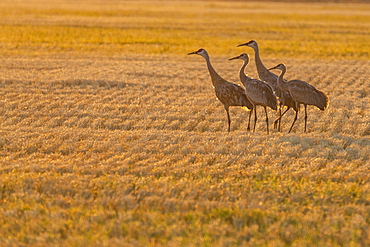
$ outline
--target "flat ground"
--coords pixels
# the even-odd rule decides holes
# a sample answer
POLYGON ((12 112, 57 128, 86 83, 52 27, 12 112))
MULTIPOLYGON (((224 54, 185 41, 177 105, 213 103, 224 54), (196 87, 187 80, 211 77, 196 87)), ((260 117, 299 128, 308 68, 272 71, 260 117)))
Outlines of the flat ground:
MULTIPOLYGON (((0 17, 0 245, 8 246, 305 246, 370 246, 370 108, 369 70, 370 4, 310 4, 235 2, 133 2, 97 1, 77 3, 68 0, 49 5, 39 1, 1 2, 0 17), (255 38, 259 42, 263 61, 268 67, 283 62, 288 66, 287 79, 304 79, 330 96, 330 106, 325 112, 309 106, 308 133, 303 134, 303 117, 299 118, 291 134, 286 133, 294 116, 290 111, 282 122, 282 133, 272 129, 267 136, 261 108, 255 134, 247 131, 247 112, 240 108, 231 108, 232 132, 228 134, 225 110, 215 97, 203 57, 185 55, 202 47, 209 51, 214 68, 226 79, 238 83, 238 72, 241 62, 226 60, 243 52, 254 56, 252 48, 235 46, 255 38)), ((257 77, 253 60, 246 70, 250 76, 257 77)), ((277 113, 269 111, 270 119, 274 119, 277 113)))

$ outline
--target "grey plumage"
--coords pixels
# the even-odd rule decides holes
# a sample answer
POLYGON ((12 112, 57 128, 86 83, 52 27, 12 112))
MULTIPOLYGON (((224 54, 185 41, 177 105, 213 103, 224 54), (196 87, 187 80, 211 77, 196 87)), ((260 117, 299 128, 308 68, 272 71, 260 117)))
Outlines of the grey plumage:
MULTIPOLYGON (((225 110, 227 114, 228 122, 228 132, 230 132, 230 127, 231 121, 229 111, 229 106, 239 106, 246 107, 251 110, 253 107, 252 103, 248 99, 243 88, 233 83, 227 81, 220 76, 216 72, 211 64, 209 56, 205 49, 200 49, 194 52, 188 53, 188 55, 195 54, 202 56, 206 61, 208 70, 211 77, 212 83, 214 87, 216 96, 221 102, 224 106, 225 110)), ((250 124, 250 119, 252 111, 250 112, 249 117, 249 122, 250 124)), ((248 126, 249 129, 249 123, 248 126)))
POLYGON ((279 88, 277 84, 277 80, 278 76, 267 69, 261 60, 259 50, 258 44, 255 40, 251 40, 245 44, 241 44, 237 46, 247 46, 253 48, 253 49, 255 53, 255 62, 259 78, 267 83, 271 86, 279 100, 280 104, 279 113, 279 118, 275 121, 274 125, 276 126, 278 124, 278 128, 280 132, 281 119, 284 114, 291 108, 293 108, 295 112, 299 109, 297 104, 289 94, 283 91, 279 88), (287 108, 282 114, 281 111, 282 106, 286 106, 287 108))
POLYGON ((239 73, 240 79, 246 89, 246 94, 249 100, 253 105, 253 109, 255 114, 254 129, 255 132, 255 128, 257 119, 256 108, 257 105, 263 106, 266 114, 267 133, 269 133, 268 116, 266 107, 269 107, 274 110, 277 110, 277 106, 278 102, 275 94, 271 86, 264 82, 260 80, 249 77, 244 73, 245 69, 249 62, 249 56, 244 53, 236 57, 232 58, 228 60, 240 59, 244 61, 244 62, 240 69, 239 73))
MULTIPOLYGON (((284 81, 283 78, 286 72, 286 66, 283 64, 278 64, 278 65, 268 70, 277 69, 281 70, 281 74, 278 76, 277 83, 281 90, 290 94, 295 101, 299 104, 303 104, 305 109, 305 127, 304 131, 306 132, 307 118, 307 105, 312 105, 317 107, 321 110, 325 110, 329 105, 329 99, 327 95, 323 92, 317 89, 313 86, 302 80, 298 80, 284 81)), ((296 115, 289 131, 291 131, 298 116, 298 111, 296 111, 296 115)))

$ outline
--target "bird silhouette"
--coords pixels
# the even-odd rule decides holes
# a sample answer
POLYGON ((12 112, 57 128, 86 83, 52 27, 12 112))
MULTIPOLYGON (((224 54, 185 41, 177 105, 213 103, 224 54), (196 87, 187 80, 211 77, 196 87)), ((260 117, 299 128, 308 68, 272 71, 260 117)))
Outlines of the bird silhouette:
MULTIPOLYGON (((206 50, 202 48, 194 52, 188 53, 188 55, 194 54, 202 56, 206 61, 207 66, 211 79, 212 83, 214 87, 216 96, 224 106, 225 110, 227 114, 228 124, 228 132, 230 132, 231 118, 230 120, 229 107, 232 106, 237 106, 246 107, 251 110, 253 109, 253 104, 249 101, 243 88, 233 83, 227 81, 220 76, 218 74, 215 70, 211 64, 209 56, 206 50)), ((252 112, 250 110, 249 117, 248 129, 250 129, 250 120, 252 112)))
POLYGON ((274 128, 278 127, 279 132, 281 129, 281 119, 287 111, 291 108, 295 111, 299 110, 298 109, 298 105, 293 99, 290 94, 283 91, 279 88, 277 84, 277 80, 278 76, 267 69, 261 60, 260 55, 258 44, 255 40, 250 40, 249 42, 242 44, 238 45, 238 47, 243 46, 247 46, 253 48, 255 55, 255 62, 259 78, 267 83, 271 86, 279 100, 280 107, 279 108, 279 116, 274 122, 274 128), (281 108, 286 105, 287 109, 281 114, 281 108))
MULTIPOLYGON (((315 106, 321 110, 325 110, 329 105, 329 99, 327 95, 323 92, 318 90, 313 86, 304 81, 300 80, 296 80, 284 81, 283 77, 286 72, 286 66, 284 64, 280 64, 268 70, 277 69, 281 70, 281 74, 278 76, 277 83, 280 89, 285 92, 289 93, 292 97, 297 103, 298 105, 303 104, 305 109, 305 120, 304 133, 307 129, 307 105, 311 105, 315 106)), ((292 124, 288 133, 290 133, 298 117, 299 106, 296 112, 294 120, 292 124)))
POLYGON ((249 77, 244 73, 245 69, 249 62, 249 58, 248 54, 244 53, 236 57, 232 58, 228 60, 240 59, 244 61, 244 62, 240 69, 239 74, 240 79, 242 83, 246 89, 246 94, 249 101, 253 104, 253 108, 255 116, 253 132, 255 130, 257 119, 256 106, 259 105, 264 107, 266 118, 267 134, 269 134, 269 127, 267 110, 266 108, 267 106, 274 110, 277 110, 277 106, 278 102, 275 94, 271 86, 264 82, 260 80, 249 77))

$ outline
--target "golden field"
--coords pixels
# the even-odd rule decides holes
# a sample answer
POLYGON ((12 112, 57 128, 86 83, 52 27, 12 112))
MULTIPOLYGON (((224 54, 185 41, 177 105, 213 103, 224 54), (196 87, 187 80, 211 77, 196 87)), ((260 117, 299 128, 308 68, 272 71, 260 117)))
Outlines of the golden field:
MULTIPOLYGON (((0 2, 0 179, 0 246, 370 246, 370 108, 369 70, 370 4, 324 4, 251 2, 89 1, 76 2, 65 0, 49 3, 19 0, 0 2), (232 132, 227 134, 226 115, 222 105, 215 97, 204 58, 185 55, 201 47, 207 49, 215 68, 224 79, 239 83, 238 72, 241 62, 226 60, 245 51, 253 58, 252 48, 236 46, 251 39, 258 40, 264 63, 269 67, 284 62, 288 68, 286 79, 303 79, 329 95, 331 106, 324 112, 309 106, 308 119, 308 133, 303 134, 303 118, 301 114, 291 134, 286 134, 294 117, 292 110, 282 119, 282 133, 272 129, 267 136, 262 108, 257 108, 259 116, 255 133, 247 131, 247 112, 239 107, 231 108, 232 132)), ((253 59, 247 68, 249 76, 257 77, 253 59)), ((271 122, 278 115, 270 110, 269 115, 271 122)))

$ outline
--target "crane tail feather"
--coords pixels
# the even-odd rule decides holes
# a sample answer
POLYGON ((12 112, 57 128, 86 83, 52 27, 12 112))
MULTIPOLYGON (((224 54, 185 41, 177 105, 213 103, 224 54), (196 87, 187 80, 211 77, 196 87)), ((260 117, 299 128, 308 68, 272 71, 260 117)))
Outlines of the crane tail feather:
POLYGON ((330 101, 329 97, 328 96, 328 95, 321 91, 317 90, 316 92, 317 98, 317 103, 315 104, 320 110, 324 110, 329 107, 330 101))

